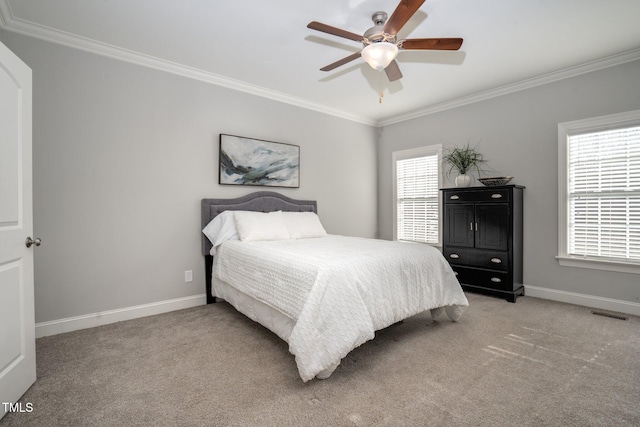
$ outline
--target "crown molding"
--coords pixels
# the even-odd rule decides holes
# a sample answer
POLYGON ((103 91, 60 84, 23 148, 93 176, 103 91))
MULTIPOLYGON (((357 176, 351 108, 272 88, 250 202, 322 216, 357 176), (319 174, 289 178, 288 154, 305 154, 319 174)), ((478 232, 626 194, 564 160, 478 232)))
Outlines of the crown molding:
POLYGON ((188 78, 277 101, 310 110, 352 121, 372 126, 377 124, 375 120, 330 108, 283 93, 259 86, 250 84, 192 67, 115 46, 20 19, 13 16, 7 0, 0 0, 0 29, 95 54, 188 78))
POLYGON ((0 0, 0 30, 5 29, 5 27, 9 24, 12 19, 13 15, 9 4, 7 0, 0 0))
POLYGON ((636 49, 619 54, 549 73, 470 95, 441 103, 383 120, 380 121, 376 124, 381 127, 409 120, 482 101, 516 92, 543 85, 622 64, 635 61, 640 59, 640 49, 636 49))

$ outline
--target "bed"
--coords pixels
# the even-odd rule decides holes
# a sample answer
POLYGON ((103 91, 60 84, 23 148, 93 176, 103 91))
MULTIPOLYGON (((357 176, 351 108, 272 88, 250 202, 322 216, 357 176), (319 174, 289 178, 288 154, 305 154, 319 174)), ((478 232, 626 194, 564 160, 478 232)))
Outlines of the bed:
POLYGON ((416 314, 429 310, 434 318, 446 316, 452 321, 458 321, 468 302, 451 268, 438 250, 428 245, 332 235, 327 234, 319 220, 316 201, 296 200, 275 192, 260 191, 235 199, 201 199, 202 252, 205 258, 207 303, 215 303, 217 298, 225 300, 246 316, 268 328, 289 344, 289 351, 294 355, 301 379, 306 382, 314 378, 327 379, 349 352, 375 336, 375 332, 416 314))

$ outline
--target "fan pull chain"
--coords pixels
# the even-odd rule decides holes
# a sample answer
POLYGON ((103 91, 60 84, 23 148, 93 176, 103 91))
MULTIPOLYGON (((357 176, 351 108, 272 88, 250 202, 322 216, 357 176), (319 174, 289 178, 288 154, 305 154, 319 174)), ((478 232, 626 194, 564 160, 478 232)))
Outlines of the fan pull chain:
POLYGON ((380 93, 379 102, 381 105, 384 95, 384 91, 382 91, 380 93))

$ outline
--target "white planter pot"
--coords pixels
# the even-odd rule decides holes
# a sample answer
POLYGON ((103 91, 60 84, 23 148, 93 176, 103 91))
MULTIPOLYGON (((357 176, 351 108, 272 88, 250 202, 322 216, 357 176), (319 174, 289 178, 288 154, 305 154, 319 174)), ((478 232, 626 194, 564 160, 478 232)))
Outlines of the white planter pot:
POLYGON ((455 183, 457 187, 468 187, 471 185, 472 181, 472 177, 468 175, 464 174, 459 174, 455 179, 455 183))

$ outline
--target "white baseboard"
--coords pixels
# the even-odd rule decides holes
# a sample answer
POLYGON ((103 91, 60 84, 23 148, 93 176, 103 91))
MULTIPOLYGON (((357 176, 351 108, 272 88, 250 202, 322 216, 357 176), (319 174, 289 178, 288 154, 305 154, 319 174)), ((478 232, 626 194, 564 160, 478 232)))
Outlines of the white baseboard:
POLYGON ((535 297, 590 307, 610 311, 640 316, 640 304, 632 302, 607 298, 569 292, 540 287, 525 285, 525 295, 535 297))
POLYGON ((168 312, 207 304, 205 294, 200 295, 192 296, 170 300, 119 309, 95 313, 74 317, 39 323, 35 324, 35 333, 37 338, 53 335, 124 321, 168 312))
MULTIPOLYGON (((148 316, 184 309, 206 304, 205 294, 193 296, 130 307, 40 323, 35 324, 36 338, 59 334, 148 316)), ((633 315, 640 316, 640 304, 626 301, 569 292, 534 286, 525 285, 525 295, 540 298, 611 311, 633 315)))

